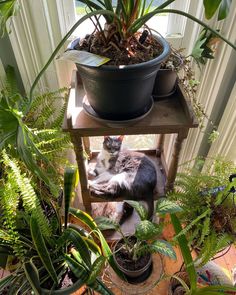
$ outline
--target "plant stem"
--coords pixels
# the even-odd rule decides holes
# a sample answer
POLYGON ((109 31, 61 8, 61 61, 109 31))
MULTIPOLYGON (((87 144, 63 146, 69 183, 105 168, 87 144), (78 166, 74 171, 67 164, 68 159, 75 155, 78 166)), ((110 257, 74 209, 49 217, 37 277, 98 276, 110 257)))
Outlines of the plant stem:
POLYGON ((179 10, 171 9, 160 9, 158 8, 153 11, 145 15, 139 19, 135 21, 131 27, 127 30, 131 33, 136 31, 145 23, 156 14, 167 13, 172 13, 182 15, 196 22, 207 29, 215 35, 224 41, 229 45, 235 50, 236 50, 236 46, 231 42, 228 40, 218 32, 202 21, 195 17, 185 12, 179 10))
POLYGON ((33 99, 33 93, 36 86, 41 77, 51 63, 54 58, 55 58, 59 51, 66 41, 80 24, 82 24, 85 20, 90 18, 95 15, 110 15, 115 16, 115 13, 111 11, 107 10, 97 10, 99 11, 94 11, 89 13, 76 22, 69 31, 63 38, 59 43, 44 66, 37 76, 36 77, 31 87, 29 97, 29 104, 26 110, 26 114, 29 110, 33 99))

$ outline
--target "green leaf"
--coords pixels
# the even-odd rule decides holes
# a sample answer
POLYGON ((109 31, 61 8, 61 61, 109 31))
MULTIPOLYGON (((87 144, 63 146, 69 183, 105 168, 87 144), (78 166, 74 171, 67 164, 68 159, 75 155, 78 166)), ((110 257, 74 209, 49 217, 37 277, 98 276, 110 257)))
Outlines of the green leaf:
POLYGON ((86 283, 89 276, 89 274, 85 267, 81 264, 76 261, 69 256, 70 255, 65 254, 64 256, 65 262, 66 262, 68 266, 74 274, 81 282, 81 286, 86 283))
POLYGON ((107 259, 109 264, 120 278, 123 279, 124 279, 124 275, 123 274, 118 268, 114 260, 113 254, 108 244, 101 231, 98 228, 97 232, 101 245, 102 250, 103 254, 107 259))
POLYGON ((137 201, 127 200, 126 203, 127 203, 135 209, 139 216, 141 220, 146 220, 148 217, 148 212, 145 207, 138 202, 137 201))
POLYGON ((211 19, 214 15, 216 11, 221 3, 222 0, 204 0, 203 2, 205 10, 205 15, 206 19, 211 19))
POLYGON ((15 279, 15 275, 11 274, 10 275, 5 277, 1 279, 0 280, 0 290, 2 290, 6 287, 10 285, 13 280, 15 279))
POLYGON ((147 220, 143 220, 145 221, 142 221, 136 226, 135 235, 139 240, 147 240, 151 239, 155 237, 161 233, 161 229, 159 225, 153 223, 147 220))
MULTIPOLYGON (((191 291, 195 291, 197 287, 197 274, 194 266, 193 261, 190 250, 188 246, 188 242, 185 235, 182 235, 177 238, 177 239, 182 255, 189 278, 191 291)), ((179 220, 176 216, 175 214, 171 214, 171 221, 175 231, 177 237, 182 230, 182 227, 179 220)))
POLYGON ((218 20, 222 20, 226 18, 229 12, 231 3, 232 3, 232 0, 222 0, 221 3, 218 15, 218 20))
POLYGON ((103 216, 102 216, 95 218, 95 221, 97 225, 100 230, 107 230, 112 229, 116 230, 119 229, 120 225, 111 219, 103 216))
POLYGON ((18 8, 17 1, 18 0, 7 0, 5 1, 1 1, 0 4, 0 37, 3 37, 6 32, 7 32, 7 28, 6 24, 9 18, 15 14, 18 8))
POLYGON ((156 213, 163 214, 170 213, 174 213, 182 211, 182 209, 176 202, 172 201, 169 200, 165 198, 162 198, 158 200, 156 204, 156 213))
POLYGON ((95 230, 97 227, 97 225, 94 220, 90 215, 83 211, 79 209, 77 209, 70 207, 69 209, 69 213, 73 215, 75 217, 81 221, 92 230, 95 230))
POLYGON ((38 270, 32 262, 26 262, 28 263, 24 263, 23 267, 27 278, 33 290, 35 295, 40 295, 41 293, 40 283, 38 270))
POLYGON ((55 283, 57 284, 57 275, 55 270, 49 253, 42 235, 40 226, 39 225, 36 218, 33 216, 31 216, 30 225, 31 234, 35 247, 42 262, 44 266, 48 272, 55 283))
POLYGON ((157 240, 150 244, 150 248, 153 253, 159 253, 166 256, 170 257, 172 259, 176 259, 176 254, 171 244, 164 240, 157 240))
POLYGON ((69 208, 71 200, 72 195, 75 188, 76 178, 77 173, 77 169, 66 167, 64 173, 64 197, 65 223, 65 228, 67 228, 68 216, 69 212, 69 208))
POLYGON ((194 47, 191 53, 191 55, 195 60, 199 60, 202 56, 202 54, 204 50, 204 48, 202 47, 205 42, 206 42, 207 38, 203 38, 202 40, 201 35, 200 37, 196 42, 194 45, 194 47))
POLYGON ((88 280, 87 283, 88 285, 93 283, 99 275, 101 272, 105 264, 106 260, 106 258, 102 256, 101 256, 97 258, 94 262, 90 271, 90 275, 88 280))
POLYGON ((68 239, 72 242, 74 246, 79 252, 82 259, 86 266, 87 265, 89 268, 91 265, 91 260, 90 253, 88 247, 88 246, 82 237, 79 233, 79 232, 74 230, 74 229, 69 228, 68 230, 67 228, 67 232, 69 232, 68 239))
POLYGON ((97 255, 101 255, 101 250, 99 246, 90 238, 86 237, 83 237, 84 241, 87 243, 88 247, 93 253, 97 255))

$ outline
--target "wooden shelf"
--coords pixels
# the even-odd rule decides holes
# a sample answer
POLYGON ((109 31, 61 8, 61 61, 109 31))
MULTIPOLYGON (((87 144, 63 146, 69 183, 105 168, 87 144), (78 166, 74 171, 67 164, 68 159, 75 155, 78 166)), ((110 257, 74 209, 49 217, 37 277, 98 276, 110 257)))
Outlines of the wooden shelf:
MULTIPOLYGON (((194 128, 199 125, 195 117, 190 103, 186 98, 182 89, 178 86, 176 91, 173 95, 159 101, 155 101, 152 109, 145 117, 140 120, 133 122, 120 122, 117 124, 96 119, 87 114, 83 108, 83 103, 86 99, 83 87, 78 73, 74 70, 71 86, 67 110, 64 119, 63 130, 70 133, 71 139, 74 146, 80 177, 80 181, 83 204, 88 212, 92 210, 91 202, 104 202, 104 199, 96 198, 91 195, 88 188, 87 172, 85 167, 84 158, 84 149, 88 155, 92 155, 90 149, 89 136, 117 135, 153 134, 160 134, 156 150, 154 150, 154 155, 155 161, 159 164, 156 166, 163 168, 164 173, 159 169, 158 175, 159 183, 157 196, 163 196, 169 190, 173 189, 174 181, 176 176, 178 164, 178 159, 183 141, 187 136, 190 128, 194 128), (169 165, 166 165, 163 151, 164 147, 164 135, 172 133, 177 134, 175 140, 169 165)), ((120 199, 114 201, 123 200, 122 195, 120 199)), ((109 202, 115 200, 108 200, 109 202)))
POLYGON ((100 136, 108 134, 111 135, 119 135, 126 134, 124 135, 145 134, 161 134, 174 133, 191 128, 197 127, 198 123, 194 115, 191 104, 185 97, 182 89, 178 86, 175 93, 167 98, 159 101, 155 101, 153 108, 149 114, 141 120, 132 124, 132 123, 127 126, 127 124, 122 125, 122 123, 116 126, 111 127, 111 125, 99 121, 87 115, 83 109, 83 100, 86 98, 83 87, 78 76, 73 78, 75 82, 72 86, 69 98, 67 113, 64 120, 63 127, 64 131, 76 130, 77 134, 81 136, 100 136))

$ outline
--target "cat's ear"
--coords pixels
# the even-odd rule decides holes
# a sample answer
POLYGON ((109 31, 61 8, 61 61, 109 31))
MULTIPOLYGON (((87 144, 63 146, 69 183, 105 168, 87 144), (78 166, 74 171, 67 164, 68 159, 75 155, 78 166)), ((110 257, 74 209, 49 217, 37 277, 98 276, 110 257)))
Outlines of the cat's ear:
POLYGON ((121 143, 123 141, 124 135, 120 135, 119 137, 118 135, 118 139, 121 143))
POLYGON ((110 136, 104 136, 104 140, 107 140, 109 137, 110 136))

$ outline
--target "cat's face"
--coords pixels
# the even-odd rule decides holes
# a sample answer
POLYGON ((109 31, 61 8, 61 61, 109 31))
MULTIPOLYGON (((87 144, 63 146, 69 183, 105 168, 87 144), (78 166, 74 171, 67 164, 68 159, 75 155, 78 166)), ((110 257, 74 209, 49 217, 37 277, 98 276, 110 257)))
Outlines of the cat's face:
POLYGON ((121 148, 123 137, 124 136, 105 136, 104 139, 103 146, 104 150, 105 150, 110 153, 110 154, 114 156, 118 154, 121 148))

